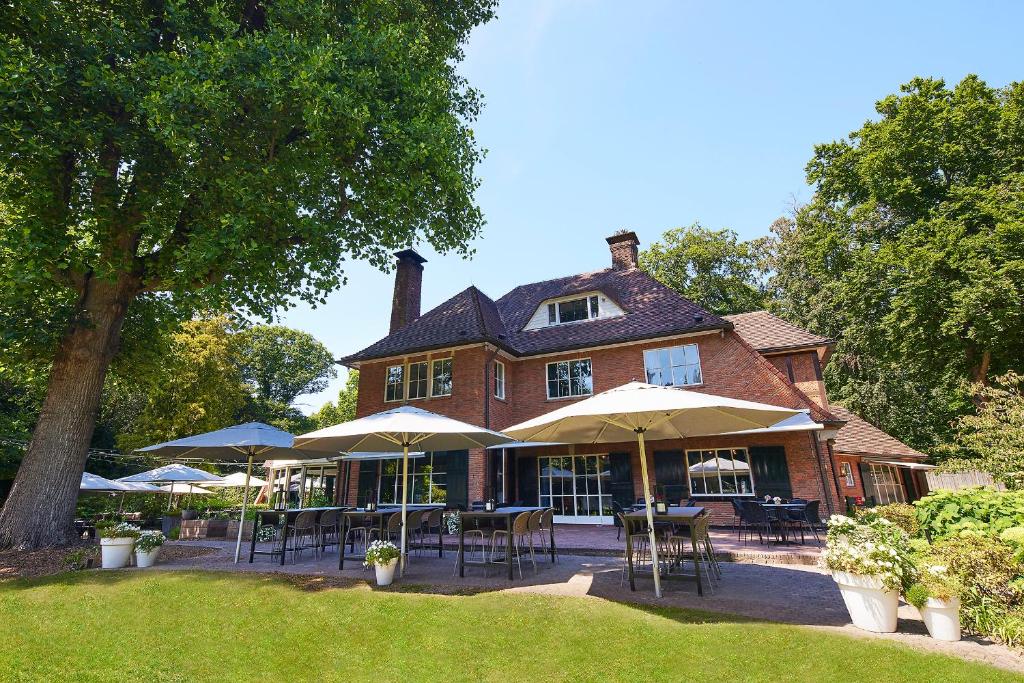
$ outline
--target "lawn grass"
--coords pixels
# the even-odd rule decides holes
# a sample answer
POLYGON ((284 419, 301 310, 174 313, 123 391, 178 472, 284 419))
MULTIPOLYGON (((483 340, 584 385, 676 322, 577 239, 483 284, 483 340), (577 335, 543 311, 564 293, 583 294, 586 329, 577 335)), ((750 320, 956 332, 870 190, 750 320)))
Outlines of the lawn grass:
POLYGON ((0 583, 0 677, 5 680, 148 681, 245 680, 306 681, 544 681, 559 680, 736 681, 989 681, 1021 680, 1010 673, 944 656, 921 653, 893 643, 850 638, 805 628, 739 619, 680 609, 649 610, 601 600, 500 593, 454 596, 375 591, 363 587, 309 590, 277 577, 219 573, 138 571, 76 573, 36 580, 0 583))

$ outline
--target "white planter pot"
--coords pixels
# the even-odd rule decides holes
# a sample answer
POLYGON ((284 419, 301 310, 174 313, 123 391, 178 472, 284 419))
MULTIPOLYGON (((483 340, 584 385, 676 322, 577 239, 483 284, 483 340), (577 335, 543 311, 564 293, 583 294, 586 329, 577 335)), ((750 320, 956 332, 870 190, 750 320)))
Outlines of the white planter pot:
POLYGON ((899 600, 898 591, 886 590, 879 578, 843 572, 833 572, 832 576, 839 588, 852 621, 855 626, 864 630, 875 632, 888 633, 896 631, 899 600))
POLYGON ((938 640, 947 641, 959 641, 961 637, 960 619, 959 618, 960 602, 959 598, 953 598, 948 601, 929 598, 924 606, 919 609, 923 620, 931 637, 938 640))
POLYGON ((113 569, 122 568, 127 566, 131 557, 134 545, 134 538, 130 537, 124 537, 120 538, 100 538, 101 550, 102 568, 107 569, 113 569))
POLYGON ((395 570, 398 562, 398 558, 391 560, 387 565, 375 565, 376 582, 378 586, 385 586, 393 584, 395 570))
POLYGON ((140 568, 150 567, 154 565, 159 555, 161 547, 158 546, 147 552, 143 551, 136 551, 136 566, 140 568))

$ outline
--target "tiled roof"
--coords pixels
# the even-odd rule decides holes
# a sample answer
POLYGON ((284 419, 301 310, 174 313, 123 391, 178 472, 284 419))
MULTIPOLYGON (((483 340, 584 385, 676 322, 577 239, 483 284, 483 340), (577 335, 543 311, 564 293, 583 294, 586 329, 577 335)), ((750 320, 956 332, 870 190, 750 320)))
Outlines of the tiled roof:
POLYGON ((831 404, 828 409, 838 417, 847 421, 847 424, 838 430, 834 448, 837 453, 878 456, 924 458, 926 455, 908 446, 874 426, 842 406, 831 404))
POLYGON ((833 344, 832 340, 812 333, 794 325, 764 310, 725 316, 723 317, 734 324, 736 332, 758 351, 765 352, 787 349, 820 346, 833 344))
POLYGON ((617 270, 609 269, 524 285, 515 288, 495 302, 473 286, 431 310, 410 324, 370 346, 342 360, 346 363, 412 353, 462 344, 485 341, 493 343, 518 356, 524 356, 715 329, 732 328, 727 321, 706 311, 638 269, 617 270), (539 306, 546 300, 589 291, 600 291, 615 301, 626 313, 621 316, 530 330, 522 330, 539 306))

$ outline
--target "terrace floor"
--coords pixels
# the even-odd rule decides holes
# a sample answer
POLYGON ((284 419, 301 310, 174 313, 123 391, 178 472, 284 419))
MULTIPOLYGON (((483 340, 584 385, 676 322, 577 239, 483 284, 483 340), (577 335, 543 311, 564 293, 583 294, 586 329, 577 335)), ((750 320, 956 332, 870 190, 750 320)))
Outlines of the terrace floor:
MULTIPOLYGON (((929 638, 915 608, 901 604, 898 634, 869 634, 852 626, 833 579, 812 563, 819 552, 817 546, 788 546, 765 548, 754 543, 745 546, 727 531, 716 531, 713 541, 720 556, 734 556, 738 561, 722 562, 722 579, 714 584, 714 593, 698 597, 694 582, 664 581, 663 599, 655 599, 651 577, 638 577, 636 593, 621 578, 623 542, 615 540, 615 528, 556 525, 556 542, 561 549, 557 564, 539 556, 536 574, 528 559, 524 562, 522 579, 507 580, 504 567, 467 567, 464 578, 455 577, 455 553, 446 550, 442 559, 434 551, 412 556, 405 576, 389 589, 454 595, 495 591, 525 592, 611 600, 616 602, 684 607, 809 626, 858 636, 892 639, 923 650, 941 652, 1024 672, 1024 659, 1007 648, 983 640, 967 638, 958 643, 943 643, 929 638)), ((234 543, 222 540, 178 541, 172 545, 207 546, 212 550, 209 554, 160 562, 159 568, 271 573, 301 576, 315 585, 373 585, 373 569, 364 569, 360 560, 346 560, 346 570, 339 572, 337 550, 316 559, 308 552, 296 562, 290 557, 283 566, 265 556, 257 556, 252 564, 248 564, 247 543, 240 564, 232 564, 234 543)))

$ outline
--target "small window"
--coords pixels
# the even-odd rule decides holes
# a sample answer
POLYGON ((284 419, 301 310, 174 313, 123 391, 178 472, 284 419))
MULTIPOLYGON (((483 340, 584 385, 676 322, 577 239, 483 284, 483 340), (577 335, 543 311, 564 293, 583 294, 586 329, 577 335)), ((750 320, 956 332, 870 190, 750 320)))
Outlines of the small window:
POLYGON ((687 451, 686 462, 691 494, 695 496, 712 495, 742 496, 755 494, 748 453, 745 448, 731 449, 699 450, 687 451))
POLYGON ((841 476, 844 480, 845 487, 852 488, 855 486, 854 476, 851 464, 848 462, 840 462, 840 472, 841 476))
POLYGON ((590 318, 597 318, 599 315, 598 296, 591 296, 589 301, 590 301, 590 318))
POLYGON ((408 389, 408 398, 411 400, 425 398, 427 395, 428 384, 427 361, 410 363, 408 367, 409 376, 408 389))
POLYGON ((556 362, 547 364, 547 391, 548 398, 560 398, 591 395, 593 388, 591 360, 587 359, 556 362))
POLYGON ((647 383, 663 386, 677 386, 698 385, 702 383, 702 375, 697 344, 688 345, 648 350, 644 351, 644 359, 647 383))
POLYGON ((505 399, 505 364, 499 361, 494 361, 494 396, 500 399, 505 399))
POLYGON ((452 394, 452 358, 444 359, 432 361, 432 373, 431 396, 448 396, 452 394))
POLYGON ((547 304, 549 325, 561 324, 599 318, 600 311, 599 296, 593 295, 572 299, 547 304))
POLYGON ((386 371, 386 384, 385 401, 401 401, 404 397, 404 365, 389 366, 386 371))
POLYGON ((549 324, 557 324, 558 320, 557 319, 556 304, 552 303, 548 305, 548 320, 549 324))

